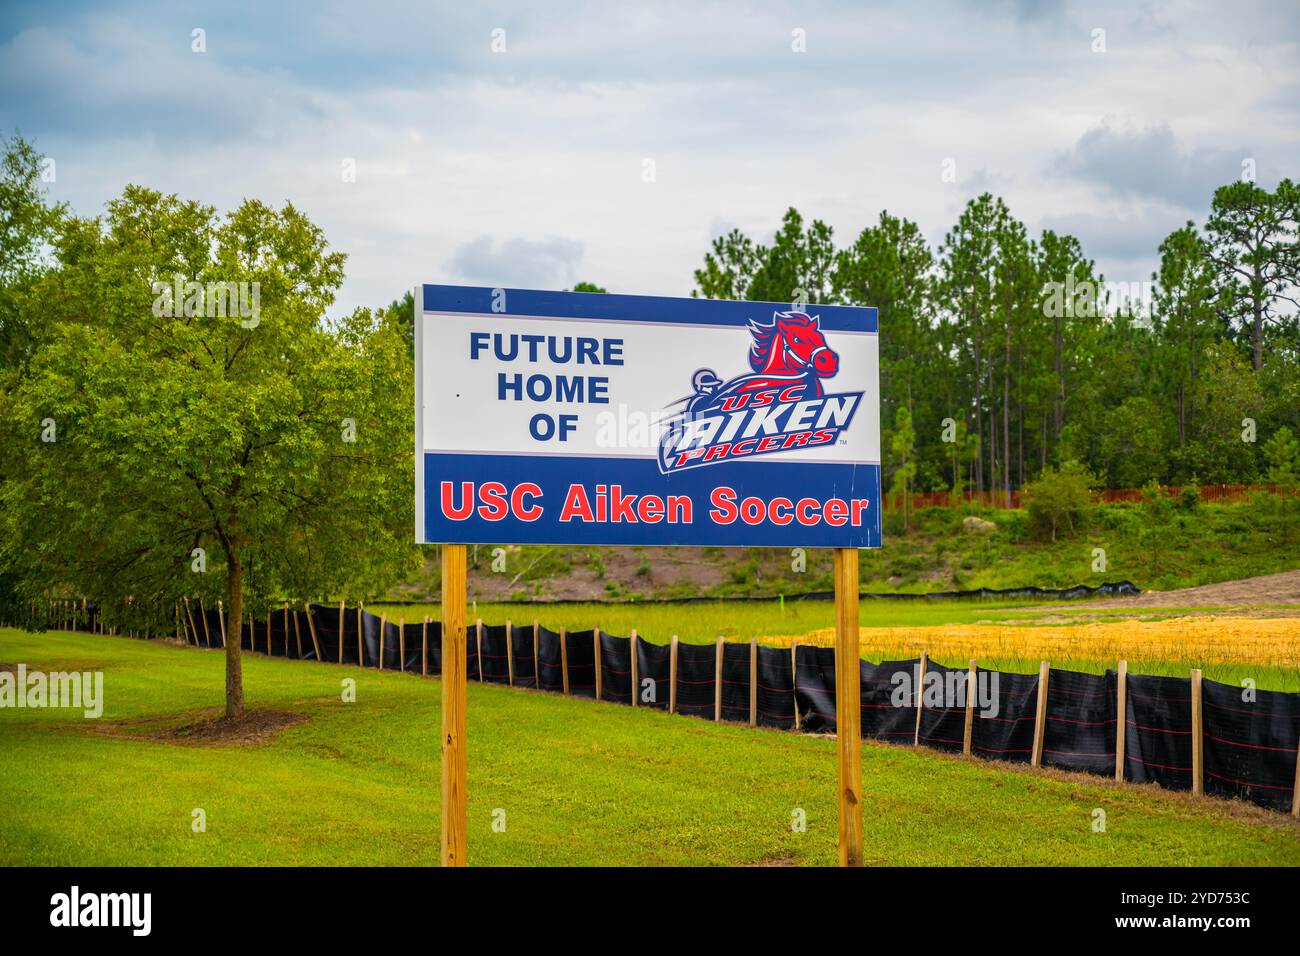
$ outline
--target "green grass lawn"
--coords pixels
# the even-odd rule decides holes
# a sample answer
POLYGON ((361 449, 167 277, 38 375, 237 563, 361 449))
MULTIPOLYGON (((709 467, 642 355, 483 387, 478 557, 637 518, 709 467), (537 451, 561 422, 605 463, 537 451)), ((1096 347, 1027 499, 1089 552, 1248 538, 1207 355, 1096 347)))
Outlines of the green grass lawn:
MULTIPOLYGON (((42 668, 104 671, 105 716, 92 722, 76 711, 0 709, 0 864, 127 865, 290 864, 435 864, 438 858, 438 680, 354 668, 246 657, 245 680, 250 706, 300 712, 311 719, 263 745, 248 747, 192 747, 139 738, 164 719, 172 725, 222 701, 223 654, 119 638, 0 630, 0 662, 42 668), (343 704, 339 691, 344 678, 356 680, 357 702, 343 704), (191 833, 192 809, 206 811, 207 833, 191 833)), ((835 863, 835 742, 498 687, 469 685, 469 862, 479 865, 835 863), (795 810, 806 812, 807 831, 791 832, 795 810), (497 809, 505 812, 506 832, 492 831, 497 809)), ((868 862, 880 864, 1277 864, 1300 865, 1300 830, 1286 817, 1253 808, 1076 777, 1062 778, 908 749, 866 744, 862 755, 868 862), (1105 834, 1091 831, 1092 811, 1100 806, 1108 814, 1105 834)))

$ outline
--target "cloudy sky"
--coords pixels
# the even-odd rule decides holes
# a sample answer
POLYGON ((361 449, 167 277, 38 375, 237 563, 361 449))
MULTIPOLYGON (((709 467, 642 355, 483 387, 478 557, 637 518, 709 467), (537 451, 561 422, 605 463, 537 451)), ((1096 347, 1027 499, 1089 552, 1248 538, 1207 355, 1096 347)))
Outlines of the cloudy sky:
POLYGON ((297 204, 351 257, 336 311, 385 303, 420 281, 555 288, 586 279, 620 292, 685 295, 711 238, 735 226, 760 239, 770 237, 788 205, 828 222, 844 244, 884 209, 914 219, 936 244, 969 198, 989 189, 1033 230, 1073 231, 1112 281, 1147 280, 1160 239, 1188 219, 1203 220, 1213 187, 1238 177, 1250 159, 1262 185, 1300 176, 1300 6, 1293 0, 1271 3, 1072 3, 1064 2, 878 3, 396 3, 323 0, 303 4, 136 2, 88 4, 6 1, 0 16, 0 130, 20 130, 57 163, 52 195, 91 215, 132 181, 229 208, 245 197, 297 204))

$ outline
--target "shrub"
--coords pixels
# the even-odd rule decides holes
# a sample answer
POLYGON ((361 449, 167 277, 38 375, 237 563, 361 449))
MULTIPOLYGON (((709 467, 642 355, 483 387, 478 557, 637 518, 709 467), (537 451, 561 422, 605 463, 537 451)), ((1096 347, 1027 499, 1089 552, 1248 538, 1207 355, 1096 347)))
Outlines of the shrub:
POLYGON ((1037 479, 1025 485, 1023 494, 1031 520, 1044 532, 1050 531, 1050 539, 1056 542, 1059 529, 1063 524, 1071 534, 1091 501, 1091 488, 1097 481, 1082 463, 1073 460, 1064 462, 1059 469, 1048 469, 1037 479))

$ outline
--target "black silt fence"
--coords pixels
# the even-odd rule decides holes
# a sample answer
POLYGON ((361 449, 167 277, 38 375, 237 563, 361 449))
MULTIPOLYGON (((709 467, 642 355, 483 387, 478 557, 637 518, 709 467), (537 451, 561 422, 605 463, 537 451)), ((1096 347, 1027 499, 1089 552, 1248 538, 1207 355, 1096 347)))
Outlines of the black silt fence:
POLYGON ((883 740, 901 744, 910 744, 915 740, 917 711, 912 690, 916 687, 920 663, 919 659, 904 661, 888 661, 875 665, 863 660, 860 665, 861 728, 863 737, 883 740))
POLYGON ((1272 809, 1289 811, 1292 805, 1296 772, 1297 744, 1300 740, 1300 695, 1266 691, 1252 691, 1254 700, 1243 700, 1244 688, 1202 680, 1202 708, 1205 793, 1218 796, 1244 799, 1272 809))
POLYGON ((403 662, 401 643, 402 639, 402 630, 396 622, 388 620, 382 620, 380 632, 381 638, 379 648, 379 653, 383 669, 402 670, 403 662))
POLYGON ((362 638, 359 652, 363 654, 362 666, 377 667, 380 655, 381 617, 362 610, 357 616, 362 638))
POLYGON ((601 647, 601 699, 612 702, 630 705, 632 701, 631 672, 631 642, 629 638, 616 637, 602 631, 600 635, 601 647))
MULTIPOLYGON (((990 759, 1030 763, 1032 758, 1039 680, 1039 675, 1004 673, 978 668, 974 685, 965 687, 966 695, 974 694, 972 718, 972 754, 990 759)), ((1052 672, 1049 688, 1055 693, 1058 672, 1052 672)))
POLYGON ((514 661, 514 686, 533 689, 537 688, 537 673, 534 643, 534 625, 524 627, 512 626, 511 643, 514 661))
POLYGON ((715 709, 716 658, 714 646, 683 643, 679 642, 678 648, 676 704, 678 713, 687 715, 713 719, 715 709))
POLYGON ((467 680, 482 681, 483 677, 481 670, 478 633, 476 625, 470 624, 465 629, 467 646, 466 657, 466 666, 467 680))
POLYGON ((281 657, 292 657, 297 655, 291 652, 292 639, 292 625, 287 619, 283 609, 273 609, 269 616, 268 643, 270 656, 281 657))
POLYGON ((743 722, 748 723, 750 716, 750 677, 751 645, 747 643, 724 643, 722 648, 723 654, 721 704, 721 716, 723 720, 743 722))
POLYGON ((1129 674, 1127 678, 1127 726, 1125 738, 1125 761, 1128 780, 1139 783, 1154 782, 1170 790, 1190 790, 1192 783, 1191 678, 1156 677, 1129 674))
POLYGON ((557 693, 562 693, 564 689, 563 660, 560 634, 539 626, 538 633, 538 660, 539 664, 538 685, 541 690, 557 693))
POLYGON ((797 705, 802 730, 812 733, 834 733, 837 729, 835 667, 835 648, 806 645, 797 645, 795 652, 795 701, 797 705))
MULTIPOLYGON (((1203 680, 1204 789, 1208 795, 1244 799, 1277 810, 1289 810, 1293 799, 1300 726, 1300 694, 1244 689, 1203 680)), ((441 674, 441 623, 398 625, 363 611, 313 604, 305 611, 277 609, 259 619, 225 620, 225 636, 260 654, 329 662, 341 661, 400 670, 441 674)), ((975 688, 965 686, 967 672, 931 662, 927 668, 929 692, 920 716, 920 742, 940 749, 961 750, 965 729, 966 696, 982 686, 973 705, 972 750, 977 756, 1023 762, 1031 760, 1039 676, 979 671, 975 688), (985 717, 994 675, 998 713, 985 717)), ((1125 779, 1181 790, 1192 789, 1191 679, 1129 675, 1127 682, 1125 779)), ((1109 776, 1114 772, 1117 675, 1052 670, 1044 712, 1043 765, 1109 776)), ((809 732, 835 732, 835 649, 801 644, 794 651, 758 645, 755 692, 759 725, 784 729, 794 726, 796 702, 802 727, 809 732)), ((722 719, 747 722, 750 711, 750 643, 678 644, 677 712, 712 719, 720 697, 722 719), (716 681, 720 653, 722 684, 719 694, 716 681)), ((502 684, 509 678, 508 648, 513 648, 516 684, 559 692, 564 688, 560 635, 538 626, 534 657, 533 627, 487 626, 482 629, 482 677, 502 684)), ((909 743, 917 731, 917 710, 911 693, 919 661, 861 662, 862 737, 909 743)), ((639 676, 654 690, 637 704, 666 709, 671 695, 671 647, 600 634, 602 699, 626 704, 632 701, 631 654, 636 652, 639 676)), ((578 630, 566 636, 571 695, 595 697, 595 632, 578 630)), ((222 648, 223 611, 194 603, 181 611, 185 639, 204 647, 222 648)), ((466 632, 468 677, 480 680, 479 632, 472 626, 466 632)), ((97 608, 66 612, 83 615, 90 630, 97 608)))
POLYGON ((1042 764, 1068 770, 1113 776, 1115 771, 1115 749, 1117 729, 1117 675, 1114 670, 1101 675, 1053 669, 1050 673, 1046 707, 1042 764))
POLYGON ((407 672, 421 673, 424 660, 424 652, 423 643, 425 626, 423 622, 405 623, 400 625, 399 649, 402 659, 402 669, 407 672))
POLYGON ((921 714, 918 743, 932 748, 948 751, 962 751, 964 743, 965 717, 965 686, 967 671, 928 661, 921 691, 921 714))
POLYGON ((220 648, 224 646, 223 636, 224 612, 216 608, 204 608, 201 613, 196 613, 195 618, 200 640, 207 648, 220 648))
POLYGON ((509 656, 508 631, 505 625, 490 625, 482 624, 481 631, 482 676, 485 682, 505 684, 509 683, 509 656))
POLYGON ((595 698, 595 673, 594 630, 568 631, 566 637, 566 651, 570 696, 595 698))
POLYGON ((638 657, 638 679, 642 686, 636 690, 639 695, 637 705, 667 710, 670 702, 671 652, 671 645, 652 644, 638 638, 636 649, 638 657), (647 685, 646 680, 652 681, 647 685))
POLYGON ((785 730, 792 729, 794 724, 793 665, 790 650, 759 645, 757 671, 757 721, 760 726, 785 730))
POLYGON ((427 666, 429 675, 440 675, 442 671, 442 634, 440 621, 429 621, 427 627, 427 666))
MULTIPOLYGON (((313 604, 310 611, 322 657, 325 662, 337 662, 340 658, 339 651, 341 636, 339 628, 339 615, 337 609, 323 605, 313 604)), ((355 663, 355 649, 352 655, 355 663)))

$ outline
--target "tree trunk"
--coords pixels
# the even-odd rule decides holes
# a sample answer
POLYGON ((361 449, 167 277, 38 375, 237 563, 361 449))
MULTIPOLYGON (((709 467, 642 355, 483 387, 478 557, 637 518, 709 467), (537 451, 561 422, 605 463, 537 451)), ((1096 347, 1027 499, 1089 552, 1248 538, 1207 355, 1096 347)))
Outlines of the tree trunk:
POLYGON ((1254 268, 1255 274, 1255 285, 1252 291, 1253 304, 1253 366, 1256 371, 1261 370, 1262 364, 1263 301, 1254 290, 1259 288, 1260 276, 1260 268, 1257 263, 1254 268))
POLYGON ((985 488, 983 466, 983 427, 982 390, 983 372, 979 344, 977 338, 974 343, 975 375, 975 407, 976 463, 974 479, 976 490, 982 494, 985 488))
POLYGON ((226 650, 226 717, 240 717, 244 711, 244 697, 242 683, 241 641, 243 602, 243 568, 236 554, 227 554, 228 582, 228 620, 226 650))
POLYGON ((1011 505, 1011 488, 1012 484, 1011 471, 1010 415, 1010 368, 1012 359, 1011 350, 1011 326, 1009 318, 1006 325, 1005 342, 1005 359, 1003 373, 1003 407, 1002 411, 1003 425, 1003 458, 1004 462, 1003 471, 1005 494, 1005 506, 1009 509, 1011 505))

